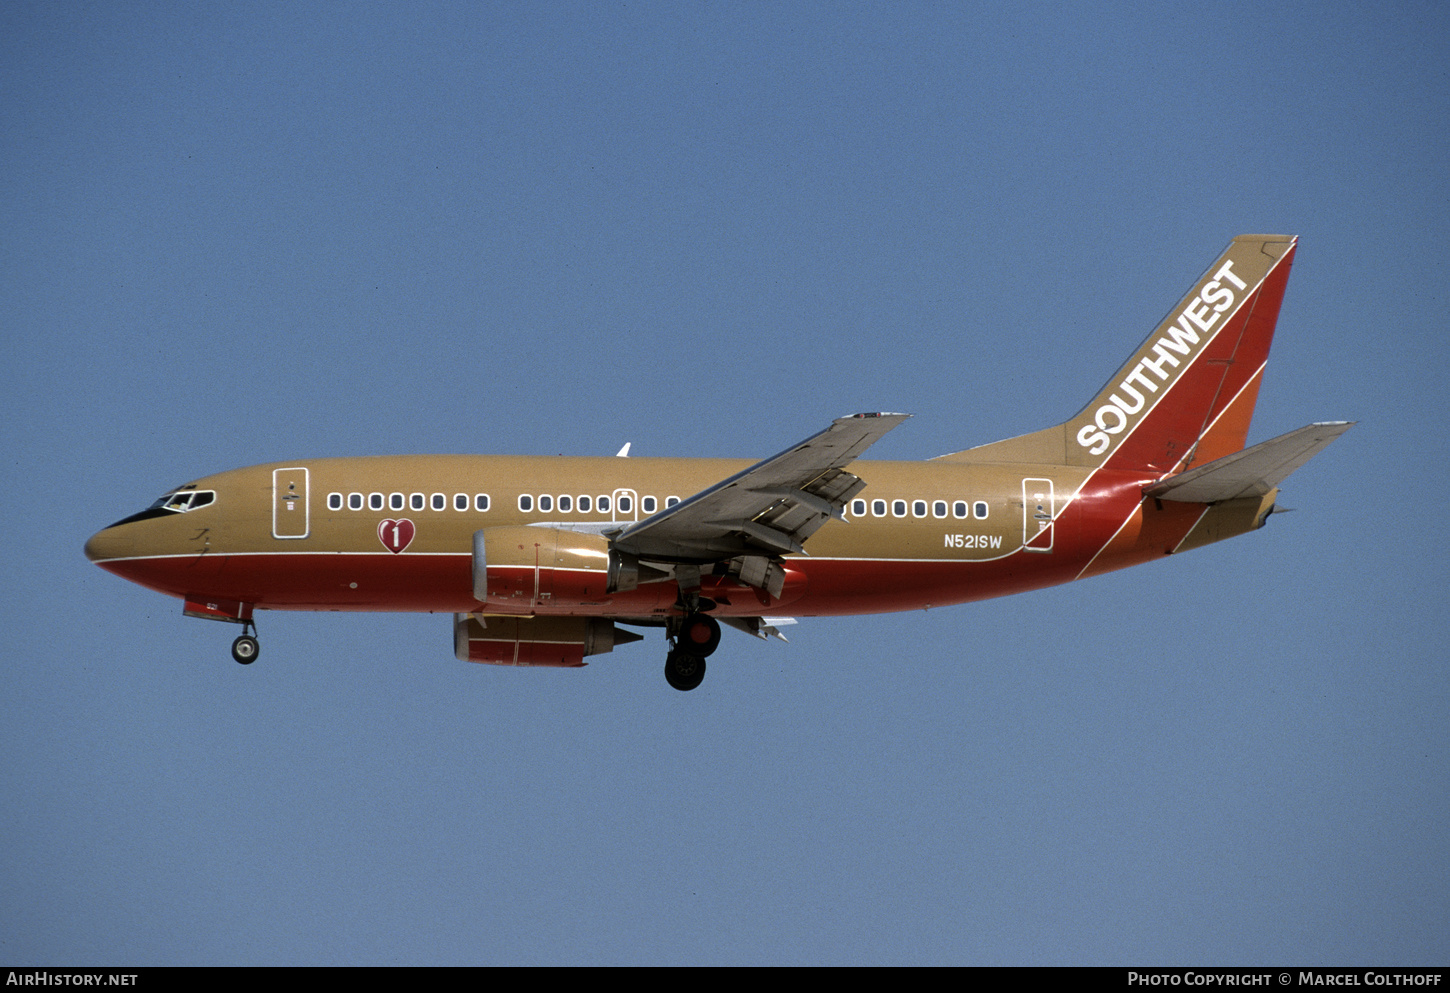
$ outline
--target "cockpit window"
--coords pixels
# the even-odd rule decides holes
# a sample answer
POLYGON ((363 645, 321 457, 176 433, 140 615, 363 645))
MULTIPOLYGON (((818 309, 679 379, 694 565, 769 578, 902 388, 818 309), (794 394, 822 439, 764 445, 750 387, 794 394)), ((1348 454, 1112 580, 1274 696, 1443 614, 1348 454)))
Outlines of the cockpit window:
POLYGON ((209 505, 215 501, 215 491, 202 491, 182 490, 161 497, 147 509, 162 509, 183 513, 209 505))
POLYGON ((201 491, 184 489, 169 493, 157 499, 147 509, 116 522, 109 527, 155 518, 168 517, 177 513, 184 513, 204 507, 214 502, 216 497, 215 491, 201 491))

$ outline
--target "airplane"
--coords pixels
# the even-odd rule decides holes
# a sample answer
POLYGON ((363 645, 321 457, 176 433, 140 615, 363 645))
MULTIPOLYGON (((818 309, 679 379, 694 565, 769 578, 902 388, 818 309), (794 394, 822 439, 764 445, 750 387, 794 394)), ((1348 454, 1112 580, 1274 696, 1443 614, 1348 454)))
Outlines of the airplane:
POLYGON ((662 629, 667 643, 665 678, 678 691, 699 687, 724 625, 767 639, 796 618, 933 608, 1048 587, 1126 567, 1261 528, 1275 510, 1279 484, 1354 423, 1322 421, 1248 448, 1244 447, 1296 246, 1293 236, 1237 236, 1092 400, 1073 418, 1043 430, 918 462, 861 460, 861 453, 910 415, 870 412, 846 417, 765 461, 629 457, 548 457, 458 455, 298 459, 221 472, 172 489, 147 508, 99 531, 84 546, 87 557, 114 574, 183 601, 183 615, 242 625, 231 654, 244 665, 259 655, 256 610, 447 612, 453 614, 454 650, 460 660, 504 665, 570 667, 644 637, 632 628, 662 629))

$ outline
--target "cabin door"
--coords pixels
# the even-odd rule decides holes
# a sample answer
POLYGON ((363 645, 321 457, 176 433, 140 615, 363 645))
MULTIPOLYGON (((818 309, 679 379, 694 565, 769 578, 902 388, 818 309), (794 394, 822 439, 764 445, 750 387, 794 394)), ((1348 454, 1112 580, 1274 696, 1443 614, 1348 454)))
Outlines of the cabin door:
POLYGON ((1053 548, 1053 523, 1056 513, 1053 480, 1041 478, 1025 478, 1023 482, 1023 545, 1026 551, 1041 552, 1051 552, 1053 548))
POLYGON ((308 537, 310 530, 309 471, 305 466, 273 470, 273 483, 272 534, 275 539, 300 539, 308 537))

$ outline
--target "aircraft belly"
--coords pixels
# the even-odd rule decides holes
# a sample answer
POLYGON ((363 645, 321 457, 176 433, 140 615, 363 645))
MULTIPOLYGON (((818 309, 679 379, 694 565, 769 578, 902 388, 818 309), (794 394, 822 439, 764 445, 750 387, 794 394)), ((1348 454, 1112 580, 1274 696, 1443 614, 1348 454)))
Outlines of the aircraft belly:
POLYGON ((473 609, 469 555, 445 555, 341 554, 333 552, 212 555, 198 566, 196 558, 161 557, 106 564, 109 569, 143 585, 178 597, 235 600, 266 609, 309 610, 362 610, 416 612, 465 612, 473 609))
POLYGON ((803 563, 802 568, 810 577, 810 593, 789 606, 793 615, 822 616, 907 611, 971 602, 1054 585, 1068 580, 1083 563, 1065 555, 1049 558, 1019 551, 992 561, 912 561, 840 560, 803 563))
POLYGON ((235 565, 238 572, 251 573, 261 592, 257 605, 275 609, 376 610, 415 612, 458 612, 473 609, 470 558, 467 554, 356 554, 324 554, 275 556, 238 556, 235 565))

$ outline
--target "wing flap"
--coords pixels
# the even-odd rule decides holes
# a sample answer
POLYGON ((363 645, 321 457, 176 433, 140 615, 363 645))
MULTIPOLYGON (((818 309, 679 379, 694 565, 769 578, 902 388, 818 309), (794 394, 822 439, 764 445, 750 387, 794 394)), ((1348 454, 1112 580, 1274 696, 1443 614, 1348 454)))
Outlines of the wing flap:
POLYGON ((784 642, 788 641, 777 628, 797 624, 796 618, 787 617, 743 617, 723 616, 717 619, 722 623, 762 639, 773 637, 784 642))
POLYGON ((1326 422, 1312 424, 1174 476, 1145 490, 1145 495, 1164 500, 1194 503, 1214 503, 1246 497, 1265 495, 1351 427, 1354 422, 1326 422))

